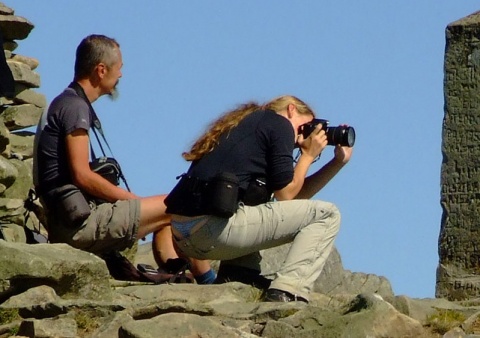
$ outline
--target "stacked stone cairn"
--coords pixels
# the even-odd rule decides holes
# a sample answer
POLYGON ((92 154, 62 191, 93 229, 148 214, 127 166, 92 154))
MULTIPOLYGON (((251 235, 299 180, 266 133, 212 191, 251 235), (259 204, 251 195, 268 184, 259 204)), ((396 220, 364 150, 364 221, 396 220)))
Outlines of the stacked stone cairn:
POLYGON ((34 25, 26 19, 15 15, 14 10, 0 3, 0 29, 4 41, 3 48, 8 65, 15 81, 15 89, 13 97, 0 97, 0 229, 4 238, 11 241, 26 242, 25 226, 44 231, 34 213, 29 213, 25 208, 25 203, 32 187, 33 143, 35 128, 46 106, 46 100, 44 95, 37 93, 34 88, 40 88, 40 75, 35 71, 39 63, 35 58, 16 54, 15 51, 18 46, 17 41, 27 38, 34 25))

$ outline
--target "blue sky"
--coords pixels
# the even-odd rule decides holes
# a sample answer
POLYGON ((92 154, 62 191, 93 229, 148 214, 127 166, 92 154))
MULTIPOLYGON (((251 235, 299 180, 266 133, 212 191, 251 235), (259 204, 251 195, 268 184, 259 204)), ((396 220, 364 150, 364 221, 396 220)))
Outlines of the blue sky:
MULTIPOLYGON (((120 161, 132 190, 142 196, 166 193, 175 185, 175 178, 189 167, 180 156, 216 116, 240 103, 251 100, 265 101, 282 94, 296 95, 311 105, 319 117, 329 119, 332 125, 346 123, 356 128, 357 140, 351 162, 316 198, 334 202, 342 212, 342 227, 336 243, 346 269, 385 276, 390 280, 395 293, 419 298, 434 297, 436 267, 438 262, 437 243, 441 220, 440 195, 441 131, 443 115, 443 62, 445 46, 445 29, 448 24, 478 10, 480 3, 472 1, 444 0, 294 1, 145 1, 93 0, 75 1, 53 0, 44 1, 17 0, 3 2, 36 26, 28 38, 20 41, 16 53, 37 58, 42 84, 38 91, 51 100, 72 81, 75 49, 82 38, 93 33, 115 37, 121 45, 124 65, 119 98, 115 103, 103 98, 94 104, 116 158, 120 161)), ((316 170, 333 156, 333 148, 329 147, 311 169, 316 170)))

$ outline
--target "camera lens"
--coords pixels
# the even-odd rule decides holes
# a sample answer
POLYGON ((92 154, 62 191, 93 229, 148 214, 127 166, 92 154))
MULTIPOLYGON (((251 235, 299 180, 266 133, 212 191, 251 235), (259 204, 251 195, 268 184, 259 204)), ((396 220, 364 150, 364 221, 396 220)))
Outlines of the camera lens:
POLYGON ((327 137, 328 145, 338 145, 352 147, 355 142, 355 131, 353 127, 337 126, 339 127, 329 127, 327 130, 327 137))

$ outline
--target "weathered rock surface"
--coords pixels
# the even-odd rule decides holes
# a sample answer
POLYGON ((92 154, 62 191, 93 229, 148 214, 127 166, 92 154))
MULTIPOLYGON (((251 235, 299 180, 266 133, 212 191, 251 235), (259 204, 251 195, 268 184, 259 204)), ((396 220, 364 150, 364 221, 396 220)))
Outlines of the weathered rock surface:
POLYGON ((0 118, 10 131, 18 130, 37 125, 42 113, 43 113, 43 109, 35 106, 31 104, 24 104, 12 106, 5 108, 0 116, 0 118))
MULTIPOLYGON (((8 13, 5 15, 0 14, 0 28, 2 32, 3 36, 5 40, 15 40, 19 39, 21 40, 27 38, 34 26, 33 24, 26 19, 22 17, 13 15, 13 13, 8 13)), ((2 4, 0 4, 3 9, 7 8, 2 4)))
MULTIPOLYGON (((45 96, 33 90, 40 86, 40 75, 34 71, 39 66, 39 61, 34 58, 13 53, 19 44, 16 40, 25 39, 33 28, 33 24, 23 17, 15 15, 14 10, 0 2, 0 28, 4 42, 3 47, 6 60, 15 81, 15 87, 9 97, 0 97, 0 207, 1 233, 6 239, 25 241, 26 237, 22 226, 28 221, 31 226, 40 227, 39 217, 30 213, 28 218, 24 206, 29 192, 33 185, 32 171, 33 141, 34 137, 32 132, 25 131, 25 129, 36 126, 47 104, 45 96)), ((40 215, 42 210, 38 208, 40 215)))
POLYGON ((17 82, 15 86, 15 92, 16 94, 13 98, 13 102, 20 104, 32 104, 40 108, 46 107, 46 99, 44 95, 38 93, 26 86, 22 84, 17 82))
POLYGON ((35 286, 47 285, 54 289, 56 293, 65 298, 75 297, 79 296, 86 299, 110 299, 111 295, 108 283, 109 273, 103 260, 87 252, 76 250, 65 244, 52 245, 48 244, 42 244, 32 245, 20 243, 11 243, 2 240, 0 244, 0 279, 3 285, 0 289, 0 300, 9 298, 10 295, 27 290, 35 286))
POLYGON ((7 63, 13 76, 15 81, 26 85, 30 87, 36 88, 40 87, 40 78, 39 74, 33 71, 29 65, 19 61, 7 60, 7 63))
POLYGON ((108 278, 108 270, 102 260, 95 256, 62 244, 32 244, 10 243, 0 240, 0 336, 5 332, 14 332, 29 337, 179 337, 424 337, 455 336, 479 334, 480 301, 472 301, 468 303, 452 302, 442 299, 414 299, 404 296, 392 296, 389 302, 377 293, 368 292, 354 293, 343 292, 326 294, 314 291, 308 304, 300 302, 284 303, 263 302, 261 290, 239 283, 230 283, 218 285, 176 284, 156 285, 141 283, 115 281, 108 278))
MULTIPOLYGON (((387 299, 392 299, 394 294, 389 281, 384 277, 371 274, 352 272, 344 269, 340 255, 335 247, 328 259, 326 264, 319 278, 314 285, 314 291, 323 293, 328 295, 342 293, 360 293, 364 292, 371 293, 376 293, 387 299)), ((273 278, 275 273, 279 268, 285 259, 291 245, 287 244, 282 246, 263 251, 262 252, 263 259, 261 265, 263 274, 273 278)))

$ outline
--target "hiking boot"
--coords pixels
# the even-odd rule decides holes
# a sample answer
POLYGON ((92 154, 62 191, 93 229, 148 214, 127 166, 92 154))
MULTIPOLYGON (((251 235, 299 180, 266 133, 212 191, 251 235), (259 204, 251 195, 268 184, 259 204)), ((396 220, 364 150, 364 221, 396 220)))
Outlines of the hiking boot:
POLYGON ((217 277, 214 284, 221 284, 231 282, 238 282, 253 286, 260 289, 266 290, 270 286, 271 280, 261 275, 260 276, 260 271, 244 267, 231 265, 223 265, 221 263, 219 269, 217 273, 217 277))
POLYGON ((268 289, 265 296, 264 301, 271 302, 287 302, 298 301, 308 303, 308 302, 305 298, 291 294, 291 293, 277 289, 268 289))

